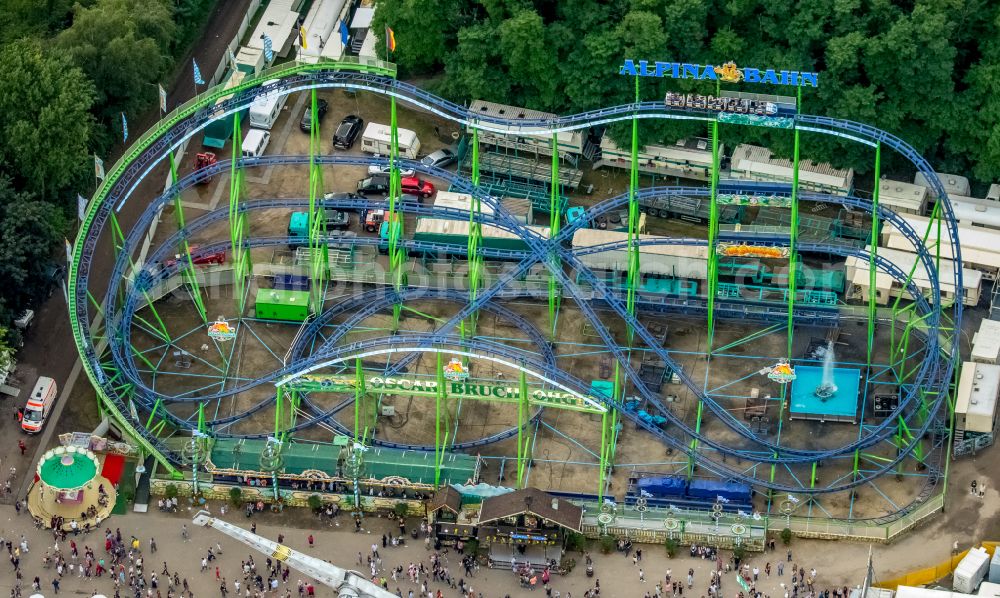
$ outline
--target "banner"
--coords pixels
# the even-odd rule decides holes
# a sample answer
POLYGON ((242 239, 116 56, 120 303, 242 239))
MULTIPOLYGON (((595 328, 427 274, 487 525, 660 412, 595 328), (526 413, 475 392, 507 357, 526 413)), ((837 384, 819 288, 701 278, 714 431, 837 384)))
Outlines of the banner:
POLYGON ((162 113, 167 113, 167 93, 162 85, 158 84, 159 99, 160 105, 160 109, 162 113))
POLYGON ((105 178, 105 173, 103 161, 95 154, 94 158, 95 162, 95 175, 98 180, 103 181, 105 178))
POLYGON ((81 222, 85 219, 87 210, 88 200, 82 196, 83 195, 78 194, 78 217, 81 222))

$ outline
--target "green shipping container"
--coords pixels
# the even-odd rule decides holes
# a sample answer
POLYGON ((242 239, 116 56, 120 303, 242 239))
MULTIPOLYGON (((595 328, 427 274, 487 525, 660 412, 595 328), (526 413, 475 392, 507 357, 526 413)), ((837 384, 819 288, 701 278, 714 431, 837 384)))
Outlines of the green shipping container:
POLYGON ((309 316, 310 293, 306 291, 267 289, 259 289, 255 301, 255 314, 258 319, 302 322, 309 316))

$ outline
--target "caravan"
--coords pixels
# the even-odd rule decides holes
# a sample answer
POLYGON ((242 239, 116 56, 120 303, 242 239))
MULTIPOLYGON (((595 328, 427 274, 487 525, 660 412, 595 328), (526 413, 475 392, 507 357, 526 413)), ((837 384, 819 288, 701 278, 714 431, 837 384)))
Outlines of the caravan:
MULTIPOLYGON (((363 152, 388 156, 391 152, 391 130, 389 126, 370 122, 366 127, 362 136, 362 148, 363 152)), ((398 150, 401 157, 411 159, 416 159, 421 146, 415 132, 401 128, 397 128, 397 135, 398 150)))
MULTIPOLYGON (((273 126, 286 102, 288 95, 285 93, 274 92, 261 97, 254 101, 251 105, 249 111, 249 119, 251 127, 268 130, 273 126)), ((264 82, 263 86, 279 82, 276 80, 264 82)))

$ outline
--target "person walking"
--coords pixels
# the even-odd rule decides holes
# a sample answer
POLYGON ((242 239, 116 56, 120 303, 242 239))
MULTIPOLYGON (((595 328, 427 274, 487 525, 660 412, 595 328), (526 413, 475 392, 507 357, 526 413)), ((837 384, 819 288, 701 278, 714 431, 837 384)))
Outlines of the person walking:
POLYGON ((638 573, 640 582, 645 584, 644 572, 642 568, 639 568, 638 573))
POLYGON ((311 534, 309 534, 307 540, 310 548, 314 547, 314 536, 311 534))
POLYGON ((27 447, 23 439, 19 439, 18 443, 18 447, 20 450, 22 456, 24 456, 26 452, 27 447))
POLYGON ((151 537, 149 541, 149 545, 150 553, 155 553, 157 550, 157 546, 154 538, 151 537))
POLYGON ((188 542, 190 539, 189 531, 185 523, 184 525, 183 523, 181 532, 182 538, 184 542, 188 542))
POLYGON ((54 594, 58 594, 59 592, 60 583, 58 578, 53 578, 52 583, 54 594))

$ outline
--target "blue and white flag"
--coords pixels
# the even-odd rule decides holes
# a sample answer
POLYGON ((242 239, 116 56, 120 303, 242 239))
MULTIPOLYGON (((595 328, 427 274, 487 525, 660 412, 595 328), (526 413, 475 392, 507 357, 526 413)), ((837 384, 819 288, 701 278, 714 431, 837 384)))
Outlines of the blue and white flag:
POLYGON ((647 498, 652 498, 653 494, 650 492, 644 489, 640 489, 640 497, 647 498))
POLYGON ((99 180, 103 181, 105 177, 105 173, 103 161, 95 153, 94 157, 95 171, 95 177, 99 180))
POLYGON ((167 93, 162 85, 158 84, 159 99, 161 112, 166 113, 167 111, 167 93))
POLYGON ((121 115, 122 120, 123 142, 127 142, 128 136, 128 127, 126 117, 124 112, 122 112, 121 115))
POLYGON ((339 23, 339 31, 342 44, 345 48, 347 46, 349 39, 349 31, 347 26, 342 19, 339 23))
POLYGON ((265 34, 263 37, 263 44, 265 57, 268 63, 272 62, 274 55, 273 50, 273 46, 271 38, 265 34))
POLYGON ((730 500, 720 495, 717 495, 717 501, 718 503, 727 504, 731 501, 730 500))
POLYGON ((82 196, 83 195, 78 194, 78 217, 80 221, 86 220, 86 216, 88 204, 88 200, 82 196))
POLYGON ((199 67, 196 61, 192 58, 193 69, 193 73, 194 83, 197 85, 204 85, 205 81, 203 80, 201 72, 199 67))

